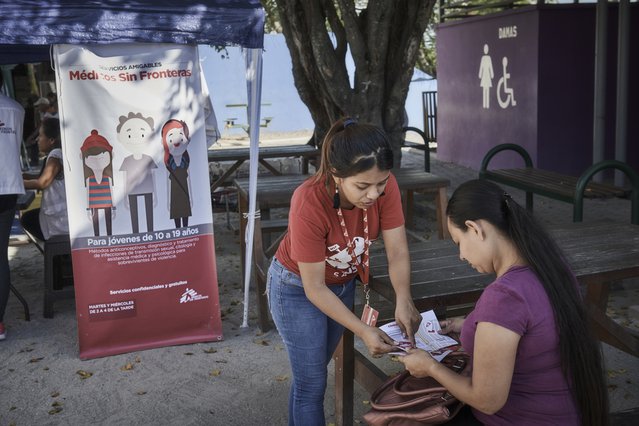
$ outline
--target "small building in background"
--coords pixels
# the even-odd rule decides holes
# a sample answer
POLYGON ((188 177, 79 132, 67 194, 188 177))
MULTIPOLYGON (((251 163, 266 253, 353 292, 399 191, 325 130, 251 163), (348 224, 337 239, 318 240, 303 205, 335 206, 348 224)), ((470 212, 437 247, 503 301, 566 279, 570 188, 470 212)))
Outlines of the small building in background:
MULTIPOLYGON (((517 143, 529 152, 536 167, 572 175, 579 175, 593 163, 593 135, 596 21, 596 8, 594 4, 538 5, 440 24, 437 31, 438 89, 438 159, 478 169, 485 153, 494 146, 503 143, 517 143)), ((633 3, 630 9, 629 62, 627 143, 626 162, 639 170, 639 35, 639 5, 633 3)), ((607 42, 605 141, 605 159, 613 159, 615 155, 615 118, 617 62, 617 5, 609 4, 607 42)), ((504 153, 491 160, 491 167, 519 167, 524 164, 516 154, 504 153)))

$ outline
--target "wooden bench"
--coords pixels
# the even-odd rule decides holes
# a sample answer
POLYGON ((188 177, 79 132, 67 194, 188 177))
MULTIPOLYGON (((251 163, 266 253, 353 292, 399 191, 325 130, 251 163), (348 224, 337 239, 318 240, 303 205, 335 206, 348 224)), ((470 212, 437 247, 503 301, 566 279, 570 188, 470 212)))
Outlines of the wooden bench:
POLYGON ((28 238, 44 256, 44 274, 43 285, 44 289, 43 306, 43 316, 46 318, 53 318, 54 314, 54 304, 56 301, 75 298, 75 293, 73 277, 70 238, 69 235, 55 235, 44 241, 40 240, 25 229, 23 229, 28 238))
MULTIPOLYGON (((313 158, 318 158, 320 153, 318 149, 307 144, 297 144, 295 145, 271 146, 263 146, 259 147, 259 163, 273 174, 277 176, 281 175, 280 171, 274 168, 266 159, 293 157, 302 158, 302 174, 308 175, 309 164, 309 160, 313 158)), ((210 188, 212 192, 229 180, 230 176, 246 161, 250 159, 250 147, 240 147, 238 148, 212 148, 208 150, 208 162, 215 162, 234 161, 235 163, 230 167, 216 180, 211 184, 210 188)))
POLYGON ((606 160, 595 164, 585 170, 579 178, 540 169, 534 168, 530 156, 524 148, 515 144, 500 144, 489 150, 482 161, 478 178, 490 180, 526 191, 526 207, 529 211, 533 211, 533 193, 558 200, 573 204, 573 222, 579 222, 583 221, 583 198, 626 198, 630 195, 631 203, 631 222, 639 225, 639 174, 627 164, 616 160, 606 160), (525 168, 488 170, 489 161, 497 154, 503 151, 515 151, 524 159, 525 168), (592 177, 599 172, 606 169, 616 169, 624 172, 630 182, 632 189, 629 190, 610 185, 591 182, 592 177))

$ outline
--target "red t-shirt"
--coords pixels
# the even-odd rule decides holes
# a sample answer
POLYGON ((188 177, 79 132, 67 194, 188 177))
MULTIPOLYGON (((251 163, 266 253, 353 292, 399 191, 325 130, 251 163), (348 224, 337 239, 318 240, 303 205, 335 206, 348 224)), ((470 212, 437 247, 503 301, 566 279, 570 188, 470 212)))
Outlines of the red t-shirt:
MULTIPOLYGON (((342 284, 351 280, 357 273, 357 266, 348 252, 346 241, 339 222, 337 210, 333 208, 333 197, 329 195, 323 182, 314 183, 314 179, 309 179, 296 189, 291 200, 289 217, 288 232, 280 244, 275 256, 289 271, 300 274, 298 262, 312 263, 325 261, 326 268, 325 279, 327 284, 342 284)), ((371 243, 378 238, 380 230, 394 229, 404 224, 404 217, 402 209, 400 192, 395 177, 391 174, 383 194, 367 211, 369 227, 369 238, 371 243)), ((359 261, 364 250, 363 210, 354 206, 353 210, 342 209, 347 229, 359 261)))

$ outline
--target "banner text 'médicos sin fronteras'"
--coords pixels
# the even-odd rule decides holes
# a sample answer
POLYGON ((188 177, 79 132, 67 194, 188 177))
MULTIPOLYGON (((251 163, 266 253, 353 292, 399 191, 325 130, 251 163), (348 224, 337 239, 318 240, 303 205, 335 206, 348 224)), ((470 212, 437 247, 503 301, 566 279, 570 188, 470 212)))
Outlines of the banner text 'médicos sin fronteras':
POLYGON ((178 78, 191 77, 193 71, 189 69, 163 69, 161 70, 142 70, 135 72, 121 72, 116 74, 112 74, 105 72, 93 70, 69 71, 69 81, 80 80, 101 80, 113 82, 128 82, 135 81, 154 80, 172 78, 178 78))

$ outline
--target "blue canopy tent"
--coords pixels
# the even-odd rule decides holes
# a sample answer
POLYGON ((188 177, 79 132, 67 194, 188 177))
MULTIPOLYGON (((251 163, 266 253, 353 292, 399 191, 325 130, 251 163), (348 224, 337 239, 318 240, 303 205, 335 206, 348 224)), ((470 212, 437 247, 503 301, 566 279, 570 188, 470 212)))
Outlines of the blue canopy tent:
MULTIPOLYGON (((0 2, 0 65, 49 61, 50 57, 50 47, 54 44, 164 43, 222 45, 236 45, 247 48, 246 66, 251 152, 250 180, 251 186, 249 209, 250 219, 255 217, 255 187, 257 176, 258 139, 260 111, 262 60, 261 53, 264 35, 264 10, 258 0, 50 0, 15 0, 0 2)), ((248 220, 247 238, 244 327, 247 326, 248 293, 253 237, 253 220, 248 220)))

